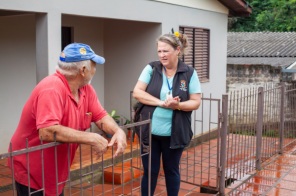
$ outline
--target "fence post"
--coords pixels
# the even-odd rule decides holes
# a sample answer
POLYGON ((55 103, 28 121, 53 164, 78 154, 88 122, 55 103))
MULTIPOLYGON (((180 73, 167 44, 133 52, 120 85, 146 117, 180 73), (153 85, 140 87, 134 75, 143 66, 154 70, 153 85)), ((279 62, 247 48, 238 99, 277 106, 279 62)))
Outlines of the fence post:
POLYGON ((283 82, 281 82, 281 96, 280 113, 280 128, 279 132, 280 130, 279 147, 279 154, 282 154, 283 152, 283 148, 284 132, 284 107, 285 91, 286 91, 285 87, 285 83, 283 82))
POLYGON ((225 181, 226 160, 227 142, 227 133, 228 115, 228 95, 222 95, 222 109, 221 130, 220 135, 221 139, 220 154, 220 164, 221 170, 219 182, 219 195, 225 195, 225 185, 226 179, 225 181))
POLYGON ((263 119, 264 101, 264 92, 263 87, 259 87, 258 90, 258 98, 257 113, 257 117, 256 134, 256 168, 257 170, 261 170, 261 163, 262 153, 261 155, 262 149, 262 137, 263 123, 263 119))

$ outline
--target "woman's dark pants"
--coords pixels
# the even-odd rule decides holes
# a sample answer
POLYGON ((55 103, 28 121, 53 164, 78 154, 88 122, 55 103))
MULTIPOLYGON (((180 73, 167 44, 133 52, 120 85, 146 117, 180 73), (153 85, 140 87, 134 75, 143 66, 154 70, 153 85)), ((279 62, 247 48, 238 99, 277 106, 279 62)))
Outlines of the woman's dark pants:
MULTIPOLYGON (((164 168, 166 187, 168 196, 177 196, 180 188, 180 178, 179 165, 181 156, 184 148, 174 149, 170 149, 170 137, 152 135, 151 156, 152 156, 151 161, 151 195, 153 195, 157 184, 158 174, 159 176, 161 158, 162 156, 163 170, 164 168)), ((141 184, 141 190, 142 196, 148 196, 148 166, 149 156, 150 155, 146 154, 142 156, 142 161, 144 169, 144 173, 141 184)), ((141 154, 145 153, 141 147, 141 154)))

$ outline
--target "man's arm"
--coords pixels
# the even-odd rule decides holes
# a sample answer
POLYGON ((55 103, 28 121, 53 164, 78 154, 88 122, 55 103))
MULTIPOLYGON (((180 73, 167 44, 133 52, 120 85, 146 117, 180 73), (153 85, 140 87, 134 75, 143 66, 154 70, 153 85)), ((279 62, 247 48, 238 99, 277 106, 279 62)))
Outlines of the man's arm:
POLYGON ((100 135, 96 133, 81 131, 76 130, 71 128, 60 125, 54 125, 52 126, 51 126, 39 129, 39 138, 44 141, 51 142, 55 141, 59 142, 68 143, 72 143, 87 144, 93 146, 93 148, 97 156, 100 157, 103 153, 107 152, 108 142, 105 138, 100 135))
POLYGON ((111 116, 107 115, 98 121, 96 123, 99 129, 103 130, 105 132, 113 135, 110 142, 109 142, 108 146, 112 146, 115 144, 117 144, 117 149, 114 155, 114 157, 118 156, 119 154, 123 153, 127 145, 126 140, 126 136, 125 132, 121 129, 111 116))

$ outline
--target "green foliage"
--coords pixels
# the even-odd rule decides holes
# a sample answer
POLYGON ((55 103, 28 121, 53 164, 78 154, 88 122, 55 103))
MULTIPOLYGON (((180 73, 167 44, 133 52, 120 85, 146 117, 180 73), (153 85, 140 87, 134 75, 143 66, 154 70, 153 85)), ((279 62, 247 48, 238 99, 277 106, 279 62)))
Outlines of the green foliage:
POLYGON ((285 32, 296 31, 296 15, 295 17, 296 9, 296 0, 250 0, 248 1, 252 8, 252 13, 250 17, 246 17, 232 18, 229 19, 229 31, 238 32, 247 32, 262 31, 281 32, 285 32))
POLYGON ((121 121, 122 118, 124 120, 124 124, 123 125, 129 124, 130 122, 130 120, 129 119, 125 117, 120 115, 116 115, 116 110, 112 110, 111 113, 108 114, 113 118, 115 122, 119 124, 121 121))
POLYGON ((111 113, 108 114, 116 121, 114 122, 119 122, 120 118, 120 116, 118 115, 116 115, 116 110, 112 110, 111 113))

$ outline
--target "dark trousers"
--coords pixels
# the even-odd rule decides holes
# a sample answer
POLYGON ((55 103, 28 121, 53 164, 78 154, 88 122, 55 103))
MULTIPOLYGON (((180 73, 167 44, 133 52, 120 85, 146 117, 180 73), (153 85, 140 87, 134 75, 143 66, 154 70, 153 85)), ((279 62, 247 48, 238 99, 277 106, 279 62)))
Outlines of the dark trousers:
MULTIPOLYGON (((16 188, 17 194, 17 196, 29 196, 28 186, 23 185, 15 181, 16 188)), ((33 194, 30 195, 32 196, 43 196, 43 191, 39 191, 33 194)), ((35 190, 37 189, 30 188, 30 193, 37 191, 35 190)), ((62 194, 58 195, 60 196, 64 196, 63 192, 62 194)))
MULTIPOLYGON (((170 137, 158 136, 152 135, 151 156, 151 195, 153 195, 156 187, 160 168, 161 157, 162 157, 163 167, 165 175, 166 188, 168 196, 177 196, 180 188, 180 176, 179 165, 182 154, 184 148, 174 149, 170 149, 170 137)), ((149 154, 143 155, 143 145, 141 149, 142 157, 142 161, 144 169, 144 173, 141 184, 141 190, 142 196, 148 196, 148 168, 149 154)))

